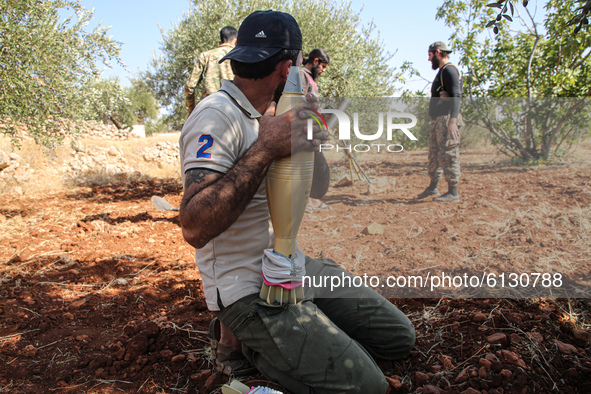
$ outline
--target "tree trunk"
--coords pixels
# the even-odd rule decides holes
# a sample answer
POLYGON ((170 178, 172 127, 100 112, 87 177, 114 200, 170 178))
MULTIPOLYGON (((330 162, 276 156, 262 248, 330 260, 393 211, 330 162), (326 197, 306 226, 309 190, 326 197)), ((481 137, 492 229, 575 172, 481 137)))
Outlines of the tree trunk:
POLYGON ((109 121, 110 119, 117 128, 119 130, 123 129, 123 127, 116 119, 111 116, 109 116, 109 121))
POLYGON ((555 137, 556 133, 551 131, 545 131, 544 134, 545 138, 543 140, 542 145, 540 151, 540 155, 543 160, 547 160, 549 158, 552 147, 554 145, 555 137))
POLYGON ((515 137, 511 139, 512 144, 519 150, 520 154, 520 156, 525 160, 535 159, 535 153, 534 151, 532 156, 532 152, 526 147, 525 147, 519 139, 515 137))

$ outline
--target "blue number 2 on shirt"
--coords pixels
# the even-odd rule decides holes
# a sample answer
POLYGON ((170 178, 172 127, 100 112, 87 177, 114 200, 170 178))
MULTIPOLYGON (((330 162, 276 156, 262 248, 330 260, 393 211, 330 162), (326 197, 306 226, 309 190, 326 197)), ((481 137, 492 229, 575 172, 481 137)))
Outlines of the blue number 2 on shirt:
POLYGON ((199 138, 199 142, 203 143, 204 142, 206 143, 198 150, 196 158, 211 158, 211 153, 207 152, 206 152, 213 144, 214 140, 212 136, 204 134, 199 138))

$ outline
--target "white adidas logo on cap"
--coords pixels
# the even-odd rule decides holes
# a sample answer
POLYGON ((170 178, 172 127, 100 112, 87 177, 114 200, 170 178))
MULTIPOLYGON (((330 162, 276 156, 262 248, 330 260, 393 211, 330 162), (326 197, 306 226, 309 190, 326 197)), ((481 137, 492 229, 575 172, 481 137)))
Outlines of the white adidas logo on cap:
POLYGON ((267 37, 264 32, 264 31, 261 30, 261 31, 254 36, 257 38, 267 38, 267 37))

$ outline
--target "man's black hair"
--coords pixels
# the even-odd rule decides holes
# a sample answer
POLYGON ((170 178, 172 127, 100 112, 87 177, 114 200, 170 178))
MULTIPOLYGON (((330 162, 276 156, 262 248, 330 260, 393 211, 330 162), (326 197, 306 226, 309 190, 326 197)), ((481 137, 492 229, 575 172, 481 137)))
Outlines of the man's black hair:
POLYGON ((220 30, 220 42, 222 43, 226 43, 237 37, 237 31, 234 27, 230 26, 226 26, 220 30))
POLYGON ((283 49, 274 55, 263 61, 254 63, 246 63, 231 59, 231 67, 234 74, 239 77, 247 79, 262 79, 272 74, 278 64, 284 60, 292 60, 295 66, 300 52, 301 51, 293 49, 283 49))
POLYGON ((329 63, 330 59, 328 55, 323 49, 317 48, 311 51, 308 56, 304 61, 303 64, 305 65, 309 63, 313 63, 314 59, 318 58, 320 63, 329 63))

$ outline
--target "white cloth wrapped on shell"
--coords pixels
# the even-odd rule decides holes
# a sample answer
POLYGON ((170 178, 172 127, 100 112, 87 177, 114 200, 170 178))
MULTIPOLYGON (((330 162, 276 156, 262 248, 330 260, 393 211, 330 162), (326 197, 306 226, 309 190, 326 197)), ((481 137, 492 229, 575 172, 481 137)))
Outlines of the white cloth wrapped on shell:
POLYGON ((295 258, 291 259, 276 252, 272 249, 265 249, 262 260, 262 272, 266 280, 274 284, 289 282, 302 282, 305 271, 305 254, 296 247, 296 251, 295 258))

